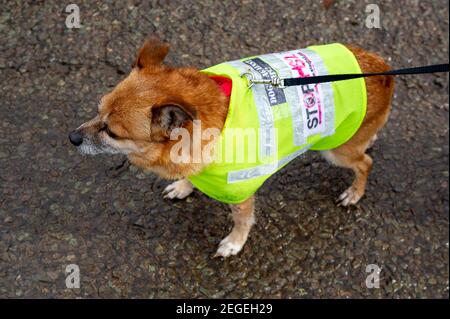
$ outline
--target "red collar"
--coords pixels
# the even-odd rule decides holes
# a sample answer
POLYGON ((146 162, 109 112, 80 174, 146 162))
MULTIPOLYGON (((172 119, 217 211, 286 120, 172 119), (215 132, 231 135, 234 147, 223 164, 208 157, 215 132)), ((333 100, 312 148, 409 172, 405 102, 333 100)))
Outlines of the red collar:
POLYGON ((231 95, 232 87, 232 80, 226 77, 218 76, 209 76, 211 79, 215 81, 223 93, 228 97, 232 96, 231 95))

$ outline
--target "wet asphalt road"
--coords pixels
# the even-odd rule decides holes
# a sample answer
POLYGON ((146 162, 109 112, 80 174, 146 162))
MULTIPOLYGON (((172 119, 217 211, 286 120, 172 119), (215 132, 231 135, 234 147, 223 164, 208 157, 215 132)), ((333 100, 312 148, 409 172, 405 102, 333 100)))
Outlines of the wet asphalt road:
POLYGON ((337 1, 326 11, 319 1, 170 1, 76 2, 80 6, 81 29, 67 29, 65 5, 58 1, 2 1, 0 19, 0 298, 49 297, 151 298, 174 297, 203 298, 209 297, 332 298, 417 298, 448 297, 449 288, 449 124, 448 75, 406 76, 398 79, 391 118, 371 152, 375 162, 366 195, 358 206, 350 209, 336 207, 334 200, 352 181, 352 173, 331 166, 313 152, 296 160, 268 181, 258 192, 257 222, 243 251, 237 256, 224 261, 212 258, 218 243, 229 231, 232 225, 226 206, 215 202, 196 192, 186 200, 172 201, 162 199, 161 192, 168 182, 130 167, 121 156, 82 157, 68 144, 67 133, 94 115, 99 98, 129 72, 136 50, 147 35, 156 34, 173 45, 167 63, 202 68, 222 61, 334 41, 354 44, 377 52, 397 67, 448 62, 448 1, 337 1), (366 3, 378 3, 380 8, 381 29, 367 29, 364 24, 366 3), (78 264, 81 275, 81 289, 65 288, 65 269, 68 264, 78 264), (365 285, 368 264, 381 266, 380 289, 368 289, 365 285))

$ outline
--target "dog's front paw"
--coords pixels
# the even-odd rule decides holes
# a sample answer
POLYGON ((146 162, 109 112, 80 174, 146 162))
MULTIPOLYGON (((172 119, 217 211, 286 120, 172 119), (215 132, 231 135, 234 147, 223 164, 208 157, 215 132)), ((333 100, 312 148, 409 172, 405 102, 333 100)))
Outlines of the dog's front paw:
POLYGON ((355 205, 361 198, 363 196, 364 192, 359 191, 352 187, 350 187, 340 195, 337 201, 338 202, 338 206, 344 206, 355 205))
POLYGON ((236 255, 242 248, 245 243, 245 241, 241 243, 241 242, 232 239, 233 236, 231 234, 226 237, 220 242, 219 247, 214 257, 221 257, 225 258, 230 256, 232 255, 236 255))
POLYGON ((185 179, 174 182, 166 187, 163 192, 164 196, 164 198, 175 199, 173 198, 183 199, 189 195, 193 192, 193 186, 191 182, 186 179, 185 179))

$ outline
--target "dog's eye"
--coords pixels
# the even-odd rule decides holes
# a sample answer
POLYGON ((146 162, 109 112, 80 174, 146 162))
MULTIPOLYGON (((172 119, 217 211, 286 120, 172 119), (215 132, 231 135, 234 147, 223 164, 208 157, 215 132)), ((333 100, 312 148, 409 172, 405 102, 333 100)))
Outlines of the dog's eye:
POLYGON ((108 128, 110 127, 106 127, 106 129, 105 129, 107 134, 108 134, 109 137, 113 138, 117 138, 118 136, 113 132, 108 128))
POLYGON ((108 135, 108 136, 112 138, 116 138, 118 137, 117 134, 116 134, 110 130, 107 124, 105 123, 100 130, 101 131, 105 131, 108 135))

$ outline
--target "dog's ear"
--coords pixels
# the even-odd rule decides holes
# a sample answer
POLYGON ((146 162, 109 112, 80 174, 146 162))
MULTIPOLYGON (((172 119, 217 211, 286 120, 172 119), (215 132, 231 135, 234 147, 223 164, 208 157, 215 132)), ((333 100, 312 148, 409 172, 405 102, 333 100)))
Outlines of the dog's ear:
POLYGON ((153 65, 161 64, 165 57, 168 53, 169 49, 169 44, 165 43, 154 37, 147 40, 140 49, 138 53, 137 57, 132 66, 141 69, 153 65))
POLYGON ((195 114, 184 107, 178 105, 172 104, 168 104, 157 107, 153 107, 151 111, 151 125, 152 139, 159 141, 165 140, 170 137, 171 131, 176 128, 180 128, 186 125, 188 122, 193 121, 195 114))

